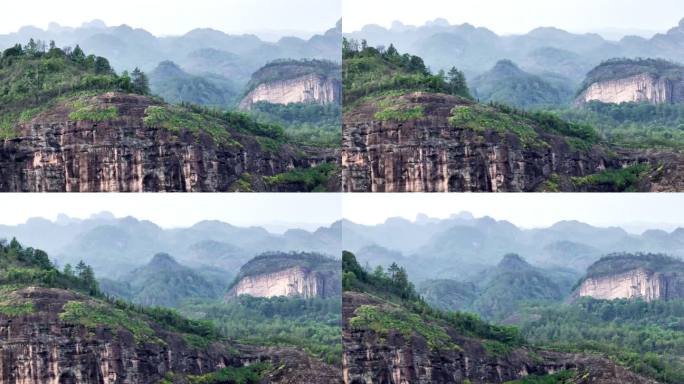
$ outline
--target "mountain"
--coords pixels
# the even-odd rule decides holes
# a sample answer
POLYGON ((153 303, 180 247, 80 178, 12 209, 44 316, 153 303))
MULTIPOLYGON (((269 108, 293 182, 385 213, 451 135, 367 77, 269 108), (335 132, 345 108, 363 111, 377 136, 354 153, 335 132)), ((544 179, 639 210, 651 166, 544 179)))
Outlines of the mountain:
POLYGON ((474 78, 470 85, 474 90, 474 96, 484 102, 491 102, 502 103, 524 109, 564 105, 569 102, 573 95, 573 89, 566 85, 567 81, 549 81, 541 76, 528 73, 520 69, 516 64, 509 60, 499 60, 492 69, 474 78))
POLYGON ((335 188, 335 180, 330 181, 335 168, 333 151, 322 148, 301 147, 290 142, 281 127, 259 123, 239 113, 210 111, 199 107, 169 105, 149 96, 144 74, 116 75, 106 58, 87 55, 79 48, 68 53, 54 46, 46 53, 30 42, 26 47, 16 46, 4 51, 0 64, 0 112, 2 148, 0 152, 0 191, 233 191, 264 190, 279 191, 335 188))
POLYGON ((240 102, 239 108, 245 110, 251 109, 253 104, 260 102, 275 104, 308 103, 324 104, 340 103, 342 95, 340 66, 336 62, 317 60, 278 60, 270 63, 261 68, 253 74, 247 86, 246 94, 240 102))
POLYGON ((31 248, 25 248, 15 240, 0 245, 0 325, 9 332, 0 342, 0 360, 6 368, 0 376, 2 382, 35 384, 49 382, 69 383, 86 382, 99 382, 112 377, 123 383, 146 383, 191 379, 213 382, 226 377, 245 377, 277 383, 284 383, 302 380, 305 376, 310 383, 328 383, 339 378, 339 370, 312 358, 303 352, 287 348, 237 344, 226 339, 209 323, 183 318, 174 311, 162 308, 151 309, 107 298, 100 292, 88 266, 63 273, 54 268, 45 252, 31 248), (140 363, 129 364, 132 360, 140 363))
POLYGON ((348 40, 345 44, 343 67, 344 96, 342 158, 342 190, 346 192, 394 192, 501 191, 592 191, 597 192, 679 190, 684 159, 678 151, 653 152, 643 148, 614 148, 591 126, 561 119, 555 113, 523 111, 500 104, 482 104, 467 98, 465 80, 458 73, 448 78, 430 73, 420 57, 400 54, 394 48, 383 50, 348 40), (666 168, 669 172, 655 172, 666 168))
POLYGON ((310 298, 325 298, 339 296, 340 292, 341 280, 338 261, 318 254, 306 253, 268 253, 256 257, 241 267, 239 273, 226 296, 229 301, 242 295, 248 295, 256 297, 275 297, 280 296, 310 298))
POLYGON ((30 219, 25 223, 14 226, 0 226, 0 238, 10 239, 14 237, 26 243, 30 241, 37 247, 47 250, 60 265, 68 263, 76 265, 81 259, 93 266, 97 272, 109 278, 118 279, 135 269, 146 265, 155 253, 172 253, 181 264, 199 270, 237 271, 256 254, 272 251, 304 251, 321 253, 332 256, 339 255, 341 251, 341 233, 339 228, 320 228, 316 231, 293 231, 282 234, 273 234, 260 227, 241 227, 218 221, 203 221, 189 227, 164 229, 149 221, 137 219, 133 217, 116 218, 110 213, 102 213, 86 219, 67 219, 63 217, 61 221, 51 221, 43 219, 30 219))
POLYGON ((644 102, 654 104, 675 104, 684 102, 684 66, 660 59, 612 59, 602 63, 589 72, 579 92, 575 102, 579 105, 593 101, 605 103, 640 103, 644 102))
POLYGON ((440 22, 428 22, 421 26, 409 26, 395 22, 390 29, 373 24, 365 26, 360 30, 344 35, 357 40, 367 39, 369 46, 388 46, 392 43, 400 50, 424 57, 427 65, 437 71, 455 66, 465 72, 467 78, 471 80, 490 69, 500 60, 507 59, 519 64, 523 70, 536 75, 553 74, 569 79, 566 84, 574 88, 579 84, 590 69, 609 59, 617 57, 655 57, 678 62, 684 62, 681 46, 684 41, 684 22, 664 33, 658 33, 650 38, 626 36, 618 41, 610 41, 594 33, 576 34, 552 27, 537 28, 525 34, 511 35, 499 35, 484 27, 476 27, 470 24, 451 25, 444 20, 440 22))
POLYGON ((343 258, 344 287, 343 300, 343 337, 344 349, 343 368, 350 382, 361 381, 365 377, 372 377, 384 383, 419 382, 444 383, 464 382, 483 383, 503 383, 515 380, 556 382, 569 381, 581 383, 656 383, 651 380, 632 372, 600 355, 552 351, 528 346, 516 328, 489 324, 468 313, 443 311, 433 308, 420 299, 412 287, 395 275, 380 276, 366 272, 357 262, 353 254, 344 251, 343 258))
POLYGON ((16 32, 0 36, 0 49, 8 48, 19 42, 27 41, 31 38, 46 42, 53 40, 62 46, 74 46, 78 44, 85 50, 110 59, 114 68, 119 71, 128 70, 138 67, 145 71, 151 71, 161 62, 168 60, 173 61, 192 74, 202 76, 206 74, 217 75, 233 80, 238 87, 244 85, 254 71, 268 62, 282 58, 315 58, 339 61, 341 28, 339 23, 333 28, 321 34, 314 35, 308 40, 286 37, 275 43, 263 41, 253 34, 233 35, 207 28, 198 28, 179 36, 158 37, 140 28, 133 28, 127 25, 109 26, 99 21, 74 28, 63 27, 53 24, 46 30, 33 27, 25 27, 16 32))
MULTIPOLYGON (((217 276, 213 279, 208 278, 200 272, 182 265, 169 255, 164 253, 157 253, 148 264, 132 271, 125 276, 116 281, 108 281, 102 287, 104 292, 113 296, 122 297, 134 303, 152 307, 162 306, 167 307, 178 307, 181 301, 191 299, 213 299, 218 298, 223 294, 231 279, 229 272, 223 272, 222 277, 217 276)), ((101 283, 107 280, 101 278, 101 283)), ((215 271, 220 275, 220 271, 215 271)))
POLYGON ((465 282, 447 279, 429 280, 420 283, 418 292, 424 297, 427 302, 442 309, 474 312, 486 319, 499 320, 515 314, 519 307, 526 302, 561 302, 570 291, 572 284, 576 281, 577 275, 572 273, 568 274, 563 274, 553 270, 547 270, 535 267, 531 265, 517 254, 506 254, 495 267, 486 269, 465 282))
POLYGON ((212 107, 222 107, 224 108, 233 104, 237 95, 236 86, 229 80, 221 77, 217 75, 212 77, 204 76, 191 75, 181 69, 178 65, 171 61, 162 61, 150 74, 150 87, 153 94, 161 96, 166 102, 177 104, 184 102, 212 107))
POLYGON ((684 261, 660 254, 652 254, 614 254, 602 258, 589 267, 586 274, 578 284, 573 294, 577 297, 591 297, 597 299, 641 299, 646 301, 684 299, 684 261))

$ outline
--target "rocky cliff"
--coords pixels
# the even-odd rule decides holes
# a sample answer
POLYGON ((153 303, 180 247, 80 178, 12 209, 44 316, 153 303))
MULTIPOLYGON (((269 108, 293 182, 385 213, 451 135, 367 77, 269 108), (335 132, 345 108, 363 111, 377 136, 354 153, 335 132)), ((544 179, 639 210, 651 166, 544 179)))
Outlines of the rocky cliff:
POLYGON ((341 82, 337 79, 332 78, 319 74, 310 74, 291 79, 274 81, 260 84, 243 98, 239 105, 239 109, 250 109, 252 104, 263 101, 275 104, 304 103, 330 104, 341 100, 341 82))
POLYGON ((576 99, 576 104, 580 105, 592 101, 598 101, 606 103, 643 102, 655 104, 674 103, 684 102, 684 68, 675 64, 660 60, 650 59, 614 59, 603 63, 588 73, 582 91, 576 99))
MULTIPOLYGON (((511 131, 502 131, 495 129, 499 122, 492 120, 491 127, 486 124, 482 129, 464 124, 452 124, 449 120, 455 107, 478 108, 476 103, 448 95, 417 92, 398 97, 393 102, 405 111, 421 111, 415 116, 396 119, 382 119, 382 100, 363 102, 343 114, 342 181, 344 191, 403 192, 490 191, 533 191, 542 188, 547 181, 556 175, 567 181, 570 177, 592 174, 616 165, 615 160, 599 147, 588 150, 576 150, 562 137, 532 130, 529 136, 519 136, 511 131), (528 146, 523 141, 528 139, 532 140, 528 146)), ((561 189, 573 189, 571 184, 561 182, 561 189)))
POLYGON ((684 262, 661 255, 634 255, 627 254, 606 256, 588 268, 587 275, 574 292, 574 297, 592 297, 596 299, 641 299, 646 301, 676 299, 684 299, 684 262))
POLYGON ((230 347, 218 341, 205 347, 194 346, 186 335, 171 331, 142 316, 118 317, 119 312, 95 300, 67 290, 27 287, 11 292, 3 291, 3 309, 0 313, 0 382, 4 384, 128 384, 154 384, 172 372, 178 377, 188 374, 201 375, 227 367, 237 367, 258 362, 269 362, 273 367, 282 366, 283 368, 265 373, 264 382, 281 383, 293 383, 302 377, 309 377, 312 383, 340 382, 338 369, 312 360, 303 353, 287 349, 253 347, 237 345, 230 347), (74 318, 75 308, 81 305, 93 306, 88 312, 74 318), (100 317, 92 316, 93 307, 103 311, 100 317), (21 310, 10 311, 6 308, 24 308, 21 310))
POLYGON ((241 295, 249 295, 257 297, 269 297, 280 296, 309 298, 320 297, 328 297, 339 293, 339 289, 340 280, 334 277, 334 272, 327 272, 313 271, 307 268, 299 266, 295 266, 275 272, 253 276, 248 276, 244 277, 229 291, 228 296, 233 297, 241 295))
POLYGON ((267 253, 256 257, 242 266, 234 284, 230 289, 227 295, 228 299, 241 295, 249 295, 259 297, 269 297, 280 296, 309 298, 339 296, 341 292, 341 275, 339 261, 314 253, 267 253))
POLYGON ((149 97, 111 92, 81 100, 60 102, 20 125, 16 136, 2 140, 0 151, 0 190, 20 192, 57 192, 200 191, 263 190, 275 189, 262 178, 316 165, 323 161, 336 162, 335 153, 320 154, 317 150, 310 160, 302 150, 285 143, 276 150, 265 144, 267 139, 241 132, 237 127, 223 126, 177 112, 163 112, 170 109, 149 97), (150 120, 151 112, 161 112, 168 121, 150 120))
POLYGON ((390 330, 386 335, 369 327, 355 326, 351 320, 357 315, 360 308, 392 306, 364 293, 345 292, 343 298, 343 312, 345 321, 343 329, 343 342, 344 346, 343 365, 344 383, 351 384, 457 383, 501 383, 522 378, 531 375, 543 375, 568 370, 576 372, 573 383, 618 384, 624 383, 643 384, 655 382, 635 374, 600 356, 553 352, 520 347, 511 349, 508 353, 496 353, 481 340, 464 336, 454 329, 446 329, 451 342, 459 347, 437 348, 424 337, 415 332, 408 338, 401 330, 390 330))

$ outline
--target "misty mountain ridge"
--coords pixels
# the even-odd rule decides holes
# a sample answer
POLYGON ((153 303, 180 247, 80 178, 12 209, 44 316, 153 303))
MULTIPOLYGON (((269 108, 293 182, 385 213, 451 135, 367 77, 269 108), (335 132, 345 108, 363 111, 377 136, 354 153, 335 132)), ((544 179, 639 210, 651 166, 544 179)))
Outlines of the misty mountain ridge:
POLYGON ((10 239, 14 237, 26 243, 48 251, 61 266, 67 263, 74 265, 81 259, 93 266, 99 275, 117 278, 147 263, 157 253, 173 254, 180 263, 195 268, 217 268, 236 273, 238 268, 255 255, 270 251, 294 251, 317 252, 333 256, 339 255, 341 251, 339 228, 332 225, 315 231, 293 230, 278 235, 258 226, 242 227, 215 220, 205 220, 188 227, 174 228, 163 228, 150 221, 137 219, 131 216, 118 218, 108 212, 102 212, 85 219, 74 219, 62 214, 54 221, 41 218, 32 218, 19 225, 0 225, 0 238, 10 239))

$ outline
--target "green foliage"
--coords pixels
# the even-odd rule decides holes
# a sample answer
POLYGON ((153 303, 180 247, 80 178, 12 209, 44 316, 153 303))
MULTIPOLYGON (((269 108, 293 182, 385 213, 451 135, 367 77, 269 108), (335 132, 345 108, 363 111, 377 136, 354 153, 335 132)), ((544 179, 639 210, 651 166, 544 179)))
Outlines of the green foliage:
POLYGON ((388 91, 398 91, 405 93, 416 91, 421 91, 452 94, 467 98, 471 97, 461 72, 454 68, 450 71, 448 77, 442 72, 434 75, 429 71, 420 57, 407 54, 399 54, 392 44, 385 52, 369 46, 363 40, 360 45, 356 40, 348 40, 344 38, 343 43, 343 70, 344 108, 354 105, 356 101, 366 96, 382 93, 388 91))
POLYGON ((337 164, 328 163, 324 163, 313 167, 301 169, 297 169, 272 176, 264 176, 264 181, 270 186, 277 189, 292 190, 297 190, 309 192, 323 192, 327 191, 330 180, 338 174, 338 168, 337 164))
POLYGON ((581 177, 572 177, 571 180, 576 187, 588 187, 601 190, 607 190, 621 192, 633 192, 638 191, 639 183, 645 175, 653 168, 648 164, 638 164, 618 169, 607 169, 598 173, 581 177))
POLYGON ((146 322, 142 321, 136 317, 132 317, 127 311, 101 303, 74 301, 70 301, 64 304, 61 314, 59 314, 60 320, 70 323, 79 324, 83 325, 89 328, 95 328, 99 326, 107 326, 115 330, 124 329, 130 331, 137 342, 162 342, 156 337, 155 333, 146 322))
POLYGON ((99 122, 116 119, 118 116, 118 109, 114 106, 103 107, 95 106, 85 106, 74 111, 69 114, 69 119, 77 121, 86 121, 99 122))
POLYGON ((309 299, 280 297, 260 298, 243 295, 227 302, 194 300, 184 304, 181 309, 182 313, 192 317, 211 321, 222 335, 242 343, 264 345, 279 345, 299 347, 331 364, 339 364, 342 353, 340 328, 341 318, 341 298, 317 298, 309 299))
POLYGON ((295 60, 293 59, 279 59, 268 63, 254 73, 246 87, 244 94, 247 94, 261 84, 292 79, 303 76, 312 74, 334 79, 339 79, 340 75, 340 68, 339 64, 328 60, 310 59, 295 60))
POLYGON ((576 352, 599 352, 637 373, 645 375, 664 383, 684 383, 684 363, 681 359, 684 353, 684 301, 680 300, 646 302, 638 300, 597 300, 590 298, 583 298, 574 304, 536 305, 523 308, 521 330, 528 341, 538 346, 576 352))
POLYGON ((559 372, 552 374, 540 376, 536 375, 532 375, 522 379, 507 382, 504 384, 572 384, 577 383, 577 379, 582 377, 582 375, 576 371, 570 370, 564 370, 559 372))
POLYGON ((313 103, 305 103, 275 104, 261 101, 252 105, 250 113, 258 122, 269 125, 282 126, 287 137, 294 142, 308 145, 332 147, 339 147, 341 140, 341 106, 335 103, 324 105, 313 103))
POLYGON ((227 367, 212 373, 201 375, 191 375, 187 377, 189 384, 255 384, 260 383, 264 374, 272 369, 270 363, 263 362, 259 362, 247 366, 237 367, 227 367))
POLYGON ((517 328, 508 326, 492 325, 480 319, 477 315, 469 313, 445 311, 434 308, 425 302, 415 290, 413 284, 409 282, 404 268, 393 264, 386 273, 380 270, 375 273, 370 273, 361 267, 352 253, 343 251, 343 290, 350 291, 366 292, 385 299, 402 307, 409 313, 418 314, 423 322, 433 322, 437 325, 444 327, 450 327, 456 330, 462 335, 496 341, 511 346, 519 345, 523 340, 517 328))
POLYGON ((315 271, 334 271, 339 270, 339 261, 317 253, 303 252, 267 252, 255 257, 241 267, 240 272, 235 279, 236 282, 245 277, 272 273, 286 269, 299 266, 315 271))
POLYGON ((153 105, 146 108, 143 122, 147 127, 162 128, 175 133, 179 133, 184 130, 191 132, 198 137, 200 133, 205 133, 211 136, 212 140, 217 144, 232 144, 231 136, 225 124, 216 118, 192 111, 180 106, 160 105, 153 105))
POLYGON ((406 122, 404 121, 419 119, 424 117, 424 108, 421 106, 403 107, 400 105, 390 105, 379 111, 375 113, 374 118, 381 121, 391 121, 406 122))
POLYGON ((12 317, 22 316, 30 314, 34 312, 34 308, 33 303, 29 302, 19 303, 8 303, 0 302, 0 314, 5 316, 12 317))
POLYGON ((410 312, 398 307, 381 307, 370 305, 362 305, 355 310, 354 315, 349 321, 351 326, 357 328, 367 328, 386 336, 389 332, 394 331, 400 332, 407 341, 416 333, 424 337, 430 348, 438 350, 460 350, 460 348, 451 338, 443 327, 434 323, 426 322, 420 315, 410 312))
POLYGON ((655 148, 680 150, 684 150, 684 105, 680 104, 621 103, 620 104, 604 103, 597 101, 592 101, 579 108, 561 109, 555 112, 565 120, 595 127, 600 134, 606 141, 622 147, 645 149, 655 148))
POLYGON ((650 271, 663 273, 670 272, 684 272, 684 262, 678 259, 663 254, 645 253, 613 253, 603 257, 588 267, 586 274, 586 278, 595 278, 610 275, 619 274, 639 268, 643 268, 650 271))
POLYGON ((518 137, 524 146, 533 146, 538 143, 538 134, 534 127, 533 122, 517 114, 512 113, 507 107, 493 104, 489 106, 478 104, 471 104, 469 105, 459 105, 453 108, 450 116, 448 120, 452 126, 460 128, 469 129, 479 133, 483 133, 487 130, 491 130, 501 134, 512 133, 518 137))
MULTIPOLYGON (((55 48, 54 43, 48 52, 44 43, 35 41, 24 48, 19 45, 4 51, 0 61, 0 138, 11 138, 16 136, 17 123, 29 121, 31 117, 44 110, 57 98, 89 91, 104 92, 108 91, 135 92, 145 94, 144 90, 138 90, 123 76, 118 76, 111 68, 107 59, 91 55, 87 55, 77 46, 72 50, 55 48)), ((76 114, 77 117, 85 119, 91 117, 107 119, 112 115, 110 110, 105 115, 99 114, 90 115, 76 114)))
POLYGON ((630 59, 628 58, 613 58, 603 62, 588 73, 582 85, 577 92, 578 96, 593 83, 614 80, 633 76, 646 73, 659 77, 674 79, 681 79, 684 75, 684 67, 672 62, 663 59, 643 58, 630 59))

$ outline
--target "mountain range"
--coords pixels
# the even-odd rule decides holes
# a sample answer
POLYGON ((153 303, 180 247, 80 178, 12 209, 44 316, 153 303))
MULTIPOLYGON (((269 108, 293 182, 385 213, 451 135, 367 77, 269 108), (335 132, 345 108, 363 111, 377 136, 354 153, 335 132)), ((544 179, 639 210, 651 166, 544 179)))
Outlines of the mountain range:
POLYGON ((10 239, 14 237, 23 242, 48 251, 60 265, 75 264, 82 260, 93 266, 98 275, 116 278, 144 265, 158 253, 168 253, 181 263, 194 269, 206 267, 217 268, 236 274, 240 266, 256 255, 268 251, 302 251, 317 252, 337 257, 341 251, 339 223, 312 231, 291 229, 281 234, 274 234, 260 227, 241 227, 218 221, 202 221, 186 228, 165 229, 152 222, 131 217, 117 218, 107 211, 82 220, 60 215, 54 222, 43 218, 32 218, 22 224, 10 226, 0 226, 0 238, 10 239))

